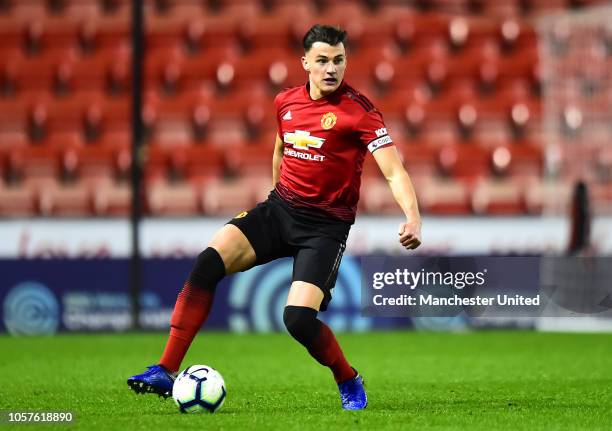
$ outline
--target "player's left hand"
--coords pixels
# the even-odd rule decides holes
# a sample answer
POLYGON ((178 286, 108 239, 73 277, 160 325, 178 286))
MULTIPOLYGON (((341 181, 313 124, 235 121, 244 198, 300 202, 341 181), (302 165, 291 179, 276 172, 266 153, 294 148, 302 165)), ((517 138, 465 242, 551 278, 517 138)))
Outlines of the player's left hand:
POLYGON ((399 229, 399 242, 407 249, 416 249, 421 243, 421 221, 408 221, 400 224, 399 229))

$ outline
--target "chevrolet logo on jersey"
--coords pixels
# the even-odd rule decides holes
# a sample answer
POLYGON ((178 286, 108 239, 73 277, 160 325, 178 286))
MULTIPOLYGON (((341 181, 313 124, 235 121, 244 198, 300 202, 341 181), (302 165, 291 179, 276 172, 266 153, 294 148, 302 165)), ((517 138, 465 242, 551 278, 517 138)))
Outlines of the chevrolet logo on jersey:
POLYGON ((285 132, 283 138, 284 142, 293 145, 294 149, 305 150, 309 150, 309 148, 321 148, 325 140, 324 138, 320 138, 310 135, 310 132, 306 131, 297 130, 293 133, 289 132, 285 132))

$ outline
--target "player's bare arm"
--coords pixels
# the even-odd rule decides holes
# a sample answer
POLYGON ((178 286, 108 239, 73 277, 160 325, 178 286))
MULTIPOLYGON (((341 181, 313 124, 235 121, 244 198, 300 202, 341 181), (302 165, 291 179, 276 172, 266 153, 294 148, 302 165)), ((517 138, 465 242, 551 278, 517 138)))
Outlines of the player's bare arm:
POLYGON ((421 243, 421 220, 415 192, 411 180, 402 163, 395 147, 390 146, 379 149, 373 153, 375 159, 383 174, 388 182, 394 197, 406 216, 406 222, 401 223, 399 227, 399 242, 407 249, 416 249, 421 243))
POLYGON ((272 174, 273 182, 272 187, 274 188, 278 182, 280 175, 280 167, 283 155, 283 142, 277 133, 276 137, 274 150, 272 162, 272 174))

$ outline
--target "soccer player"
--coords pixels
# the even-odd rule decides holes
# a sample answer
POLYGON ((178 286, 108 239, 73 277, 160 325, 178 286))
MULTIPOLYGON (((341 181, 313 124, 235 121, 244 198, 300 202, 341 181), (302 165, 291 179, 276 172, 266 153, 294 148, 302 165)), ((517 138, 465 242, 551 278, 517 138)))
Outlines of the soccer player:
POLYGON ((344 43, 347 35, 345 31, 331 26, 315 25, 303 37, 304 55, 301 60, 309 78, 307 84, 282 91, 275 100, 278 129, 272 161, 274 189, 265 201, 233 218, 214 235, 207 248, 198 256, 191 273, 178 296, 171 320, 170 334, 159 364, 148 367, 148 371, 128 378, 128 385, 138 393, 151 392, 166 396, 171 394, 174 377, 194 337, 209 315, 217 283, 226 275, 245 270, 281 257, 294 257, 292 282, 283 315, 288 332, 301 344, 316 361, 330 369, 338 385, 343 409, 356 410, 366 408, 367 400, 362 378, 346 359, 333 333, 327 325, 317 319, 318 312, 327 310, 350 228, 354 222, 359 195, 360 179, 364 159, 368 151, 372 154, 388 182, 394 197, 407 218, 399 227, 399 243, 409 250, 420 246, 421 222, 413 187, 384 124, 382 115, 367 98, 348 85, 343 79, 347 63, 344 43))

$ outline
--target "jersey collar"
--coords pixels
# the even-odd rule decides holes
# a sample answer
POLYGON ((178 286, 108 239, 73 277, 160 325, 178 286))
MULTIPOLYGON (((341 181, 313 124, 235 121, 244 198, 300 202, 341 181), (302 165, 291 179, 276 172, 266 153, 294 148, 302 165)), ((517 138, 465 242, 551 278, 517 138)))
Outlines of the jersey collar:
POLYGON ((313 103, 323 103, 328 102, 330 98, 341 94, 342 91, 347 85, 345 80, 343 80, 338 88, 333 92, 319 99, 315 100, 312 99, 309 93, 310 84, 309 80, 303 87, 303 93, 305 98, 309 101, 313 103))

